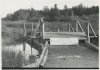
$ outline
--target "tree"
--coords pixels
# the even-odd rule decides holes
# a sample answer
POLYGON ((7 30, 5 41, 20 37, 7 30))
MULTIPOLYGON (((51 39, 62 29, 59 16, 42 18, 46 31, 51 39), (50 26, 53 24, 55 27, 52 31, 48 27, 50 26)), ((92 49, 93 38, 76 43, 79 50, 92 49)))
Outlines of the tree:
POLYGON ((14 14, 7 14, 7 16, 2 19, 4 20, 9 20, 13 21, 22 20, 34 21, 38 21, 38 19, 42 17, 46 19, 44 20, 51 21, 57 21, 62 20, 60 21, 65 21, 71 17, 75 18, 75 16, 77 16, 82 17, 83 15, 83 17, 91 15, 98 15, 99 13, 99 6, 85 7, 84 6, 82 3, 76 6, 71 7, 73 8, 67 8, 67 5, 65 5, 63 10, 60 9, 59 11, 59 7, 58 9, 57 4, 54 5, 54 7, 49 9, 48 6, 44 6, 43 10, 36 10, 32 8, 30 9, 20 9, 14 12, 14 14))
POLYGON ((73 9, 69 9, 69 11, 68 15, 70 16, 74 16, 74 12, 73 9))
POLYGON ((58 9, 57 4, 55 4, 53 9, 52 7, 50 10, 50 15, 49 15, 52 21, 59 21, 60 14, 60 10, 58 9))
POLYGON ((39 16, 38 15, 36 10, 32 8, 31 9, 29 13, 30 14, 30 18, 35 17, 39 16))
POLYGON ((63 14, 66 18, 67 17, 69 12, 67 6, 65 5, 63 10, 63 14))
POLYGON ((57 18, 58 17, 60 16, 60 12, 57 6, 57 4, 55 4, 54 7, 54 14, 57 18))
POLYGON ((18 20, 27 20, 27 19, 29 16, 29 12, 26 11, 21 9, 18 17, 18 20))
POLYGON ((46 5, 45 7, 44 5, 43 12, 44 17, 49 15, 49 9, 46 5))

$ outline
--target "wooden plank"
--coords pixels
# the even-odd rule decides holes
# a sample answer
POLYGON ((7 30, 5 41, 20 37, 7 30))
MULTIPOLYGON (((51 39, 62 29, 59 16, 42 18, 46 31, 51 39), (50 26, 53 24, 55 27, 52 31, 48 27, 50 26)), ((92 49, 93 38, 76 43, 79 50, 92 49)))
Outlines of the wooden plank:
POLYGON ((50 45, 78 45, 79 43, 79 41, 77 37, 73 38, 50 38, 50 45))
POLYGON ((70 25, 73 32, 74 32, 74 30, 71 24, 70 25))
POLYGON ((90 23, 89 24, 91 29, 95 37, 97 37, 90 23))
POLYGON ((81 32, 47 32, 43 33, 45 34, 45 39, 50 39, 52 37, 61 38, 65 38, 72 37, 72 38, 76 37, 80 39, 81 40, 82 39, 86 39, 85 36, 86 38, 86 34, 81 32))
POLYGON ((34 38, 35 36, 38 32, 39 29, 42 25, 42 33, 44 36, 44 25, 42 17, 39 21, 39 22, 34 32, 34 36, 33 34, 34 38))
POLYGON ((76 32, 78 32, 78 24, 76 20, 76 32))
POLYGON ((59 32, 60 32, 59 28, 58 31, 59 32))
MULTIPOLYGON (((24 28, 23 28, 24 34, 23 37, 24 37, 24 39, 23 39, 23 51, 24 51, 24 57, 25 57, 26 41, 25 41, 25 36, 26 36, 26 26, 24 22, 24 28)), ((25 60, 24 60, 23 67, 25 63, 25 60)), ((25 58, 24 58, 25 59, 25 58)))
POLYGON ((69 24, 69 33, 70 31, 70 22, 69 24))
POLYGON ((34 36, 33 34, 34 38, 37 32, 38 26, 39 28, 39 22, 35 30, 34 31, 34 36))
POLYGON ((86 33, 87 37, 87 41, 90 42, 89 30, 89 22, 87 25, 87 32, 86 33))
POLYGON ((48 46, 47 49, 45 53, 44 57, 41 63, 40 62, 40 67, 44 67, 45 64, 47 59, 48 53, 48 46))
POLYGON ((42 34, 44 40, 44 26, 45 28, 44 24, 45 23, 42 24, 43 27, 42 34))
POLYGON ((24 22, 24 38, 26 35, 26 26, 24 22))
POLYGON ((98 47, 95 45, 85 40, 86 44, 87 45, 94 48, 99 51, 99 47, 98 47))
MULTIPOLYGON (((32 48, 33 44, 32 44, 33 42, 33 38, 31 38, 31 55, 32 53, 32 48)), ((33 37, 33 22, 32 25, 31 37, 33 37)))
POLYGON ((90 36, 90 38, 94 38, 96 36, 90 36))
POLYGON ((80 23, 78 22, 80 21, 77 21, 80 27, 82 32, 84 33, 84 31, 80 23))
POLYGON ((26 35, 26 26, 24 22, 24 28, 23 29, 24 33, 24 37, 23 46, 23 51, 25 51, 26 45, 25 39, 26 35))
POLYGON ((39 65, 41 63, 44 57, 44 55, 48 45, 48 41, 46 41, 45 46, 40 56, 40 57, 37 62, 39 65))
POLYGON ((35 36, 37 32, 37 31, 42 23, 41 24, 41 20, 39 20, 39 23, 38 23, 36 28, 34 32, 34 36, 33 34, 34 38, 35 36))
POLYGON ((33 43, 33 38, 31 38, 31 53, 32 55, 32 51, 33 43))
POLYGON ((81 36, 85 37, 87 35, 85 33, 79 32, 44 32, 46 38, 46 35, 52 35, 50 36, 55 35, 57 35, 62 36, 60 35, 65 36, 70 36, 68 35, 73 36, 81 36))
POLYGON ((32 24, 32 28, 31 33, 31 38, 33 35, 33 22, 32 24))
POLYGON ((88 21, 78 20, 76 21, 80 21, 88 24, 89 22, 88 21))

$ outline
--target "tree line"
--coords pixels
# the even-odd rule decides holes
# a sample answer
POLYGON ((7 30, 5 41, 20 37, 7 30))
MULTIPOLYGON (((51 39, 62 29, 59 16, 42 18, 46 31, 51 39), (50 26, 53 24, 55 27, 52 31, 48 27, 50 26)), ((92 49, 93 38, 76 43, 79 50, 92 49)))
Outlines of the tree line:
POLYGON ((82 16, 97 15, 99 14, 99 6, 85 7, 82 3, 76 6, 71 7, 73 8, 68 8, 66 4, 64 7, 64 9, 59 9, 57 6, 57 4, 53 5, 55 6, 49 9, 48 6, 44 6, 43 10, 36 10, 32 8, 30 9, 20 9, 16 11, 12 14, 7 14, 7 16, 3 18, 2 19, 2 20, 9 21, 19 21, 20 20, 33 21, 37 22, 41 16, 44 20, 45 21, 68 21, 72 19, 75 19, 76 16, 81 17, 82 16))

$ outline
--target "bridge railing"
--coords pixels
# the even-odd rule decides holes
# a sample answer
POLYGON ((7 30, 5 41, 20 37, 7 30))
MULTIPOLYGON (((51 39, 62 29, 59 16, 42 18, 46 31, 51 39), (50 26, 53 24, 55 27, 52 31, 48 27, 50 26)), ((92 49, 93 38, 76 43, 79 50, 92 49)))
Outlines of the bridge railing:
POLYGON ((69 32, 71 32, 71 28, 73 32, 79 32, 79 27, 81 31, 86 34, 87 40, 89 42, 90 42, 90 38, 93 37, 97 37, 95 33, 93 28, 92 27, 91 23, 87 21, 80 20, 76 20, 69 22, 69 32), (83 23, 86 25, 85 30, 86 28, 86 33, 84 30, 82 26, 81 25, 83 23), (70 23, 75 22, 76 26, 74 31, 74 28, 72 26, 72 24, 70 23), (92 31, 93 35, 94 36, 90 36, 90 29, 92 31), (82 22, 82 23, 81 24, 81 22, 82 22))
MULTIPOLYGON (((81 32, 86 34, 87 41, 91 42, 90 41, 90 38, 93 37, 97 37, 95 33, 93 28, 92 27, 91 23, 87 21, 79 20, 75 20, 67 23, 69 23, 69 29, 68 27, 70 33, 72 29, 72 32, 79 32, 79 27, 81 31, 81 32), (87 30, 85 32, 84 30, 81 24, 84 23, 86 26, 87 27, 83 27, 87 30), (75 22, 75 30, 73 27, 71 23, 74 22, 75 22), (93 35, 94 36, 90 36, 90 29, 92 31, 93 35), (81 23, 81 22, 82 22, 83 23, 81 23)), ((42 36, 44 39, 44 25, 45 27, 44 22, 42 18, 39 20, 39 22, 34 32, 34 36, 33 34, 34 37, 35 35, 36 34, 38 29, 41 27, 43 28, 39 30, 42 30, 41 34, 42 32, 42 36)), ((59 33, 59 30, 58 31, 59 33)))

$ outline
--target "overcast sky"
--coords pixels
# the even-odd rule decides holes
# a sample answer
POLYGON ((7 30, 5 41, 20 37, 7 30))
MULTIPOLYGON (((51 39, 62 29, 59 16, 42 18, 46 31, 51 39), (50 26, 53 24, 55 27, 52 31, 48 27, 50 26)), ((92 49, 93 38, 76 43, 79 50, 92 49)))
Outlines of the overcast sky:
POLYGON ((81 3, 86 6, 90 6, 89 7, 94 5, 95 6, 99 6, 99 0, 0 0, 1 2, 0 1, 1 11, 1 17, 5 17, 8 13, 13 13, 13 12, 22 8, 23 9, 27 9, 32 7, 33 8, 37 10, 42 10, 44 6, 48 6, 49 8, 53 7, 55 3, 56 3, 59 9, 63 9, 65 4, 66 5, 67 5, 68 8, 72 8, 70 7, 78 5, 81 3))

